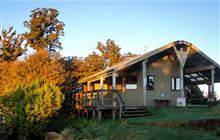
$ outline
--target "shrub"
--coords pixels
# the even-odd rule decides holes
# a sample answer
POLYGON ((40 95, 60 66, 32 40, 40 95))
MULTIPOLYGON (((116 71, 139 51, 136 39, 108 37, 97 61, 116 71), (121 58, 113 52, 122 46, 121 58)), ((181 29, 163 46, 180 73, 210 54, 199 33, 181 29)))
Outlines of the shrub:
POLYGON ((11 109, 15 115, 9 115, 7 120, 8 124, 15 128, 15 132, 18 132, 20 138, 24 139, 31 134, 35 135, 39 135, 43 134, 46 128, 45 128, 48 118, 52 117, 61 107, 61 105, 64 99, 64 95, 61 93, 60 88, 52 84, 43 82, 38 80, 37 81, 27 86, 19 86, 14 90, 7 94, 2 98, 1 103, 5 106, 11 109))

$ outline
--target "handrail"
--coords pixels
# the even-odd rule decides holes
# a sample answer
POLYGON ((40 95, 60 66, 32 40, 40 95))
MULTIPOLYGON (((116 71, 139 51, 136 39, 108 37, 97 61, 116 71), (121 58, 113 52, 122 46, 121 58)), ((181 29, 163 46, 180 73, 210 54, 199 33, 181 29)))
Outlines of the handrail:
POLYGON ((118 92, 119 91, 115 90, 113 91, 117 94, 115 95, 121 100, 119 101, 123 103, 123 106, 125 106, 125 103, 121 96, 118 92))

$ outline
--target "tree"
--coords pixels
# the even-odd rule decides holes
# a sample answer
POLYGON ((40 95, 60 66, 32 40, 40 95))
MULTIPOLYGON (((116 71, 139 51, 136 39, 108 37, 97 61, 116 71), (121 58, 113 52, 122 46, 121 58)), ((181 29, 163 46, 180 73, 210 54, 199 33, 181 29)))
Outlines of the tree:
POLYGON ((16 31, 13 32, 13 27, 10 27, 8 31, 3 29, 2 31, 2 35, 0 37, 0 61, 14 61, 25 52, 26 48, 22 48, 21 46, 24 39, 22 35, 17 35, 16 37, 16 31))
POLYGON ((106 42, 106 47, 103 43, 99 42, 98 43, 97 48, 101 53, 101 55, 100 55, 95 52, 93 52, 86 57, 84 58, 78 57, 74 57, 72 60, 72 65, 73 73, 75 81, 93 74, 105 69, 107 66, 111 66, 114 64, 126 59, 126 58, 131 57, 138 56, 138 55, 128 52, 127 54, 121 55, 120 50, 122 48, 120 48, 115 44, 113 40, 108 39, 106 42))
POLYGON ((87 76, 91 75, 104 69, 104 63, 103 63, 104 61, 102 57, 98 54, 94 52, 91 52, 93 53, 88 55, 90 56, 83 58, 85 59, 75 57, 72 62, 73 66, 73 74, 76 80, 77 78, 78 80, 87 76))
POLYGON ((49 51, 50 52, 55 52, 57 48, 60 49, 62 49, 61 44, 59 41, 59 37, 62 36, 64 36, 64 31, 63 33, 64 27, 64 23, 58 20, 57 18, 59 14, 57 10, 56 9, 48 8, 50 9, 44 8, 38 8, 36 9, 31 11, 30 20, 24 22, 24 26, 28 28, 29 30, 29 32, 24 33, 24 35, 27 41, 26 45, 28 45, 32 48, 36 50, 45 49, 49 51))
POLYGON ((98 50, 100 51, 105 63, 106 68, 107 66, 109 67, 116 63, 118 63, 120 60, 121 55, 120 53, 120 49, 122 49, 118 47, 120 46, 117 46, 113 40, 109 39, 106 41, 106 45, 102 44, 104 43, 98 42, 97 47, 98 50))
POLYGON ((78 80, 76 79, 75 78, 73 73, 74 67, 74 65, 72 65, 72 60, 73 62, 74 57, 62 57, 60 60, 61 64, 62 63, 65 70, 66 74, 65 82, 63 83, 63 87, 62 91, 65 93, 68 92, 73 89, 74 83, 78 80))
POLYGON ((58 54, 53 57, 48 52, 44 50, 40 50, 21 61, 17 61, 13 63, 9 63, 5 62, 0 63, 0 95, 4 95, 5 94, 9 91, 13 89, 19 84, 22 84, 27 85, 32 83, 36 80, 42 80, 46 82, 47 83, 51 83, 57 86, 63 86, 64 82, 68 75, 67 74, 63 64, 60 61, 60 57, 58 54))

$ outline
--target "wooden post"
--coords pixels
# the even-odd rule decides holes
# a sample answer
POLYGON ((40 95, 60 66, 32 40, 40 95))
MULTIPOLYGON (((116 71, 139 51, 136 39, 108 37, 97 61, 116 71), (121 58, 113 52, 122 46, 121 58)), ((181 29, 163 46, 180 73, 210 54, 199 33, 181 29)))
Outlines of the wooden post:
POLYGON ((95 119, 95 114, 94 101, 94 95, 92 91, 91 96, 91 101, 92 115, 93 119, 95 119))
POLYGON ((142 72, 143 86, 143 106, 146 106, 147 95, 146 90, 146 61, 145 59, 142 63, 142 72))
POLYGON ((90 82, 87 82, 87 91, 90 91, 90 82))
MULTIPOLYGON (((104 80, 102 76, 100 79, 100 84, 101 94, 100 96, 98 91, 97 93, 98 97, 97 102, 98 118, 100 121, 102 118, 102 110, 100 108, 102 108, 104 103, 103 96, 104 98, 103 93, 103 86, 104 80), (101 107, 99 105, 100 97, 101 99, 101 107)), ((94 118, 95 116, 95 112, 93 112, 94 118)))
POLYGON ((104 79, 102 76, 100 79, 100 89, 103 89, 104 79))
POLYGON ((174 46, 174 49, 180 64, 180 97, 183 98, 184 98, 184 80, 183 71, 185 64, 186 60, 190 50, 190 46, 189 45, 186 52, 183 51, 183 48, 180 48, 180 50, 178 50, 177 51, 176 46, 174 46))
POLYGON ((92 113, 93 119, 95 119, 95 115, 96 116, 94 108, 93 109, 92 113))
POLYGON ((86 111, 86 117, 88 120, 89 116, 89 108, 87 106, 86 111))
POLYGON ((117 74, 115 73, 113 73, 112 76, 112 82, 113 90, 114 90, 112 94, 113 94, 112 98, 113 97, 112 101, 113 99, 113 104, 112 117, 114 120, 116 117, 116 92, 115 94, 116 86, 116 78, 117 74))
POLYGON ((183 73, 183 69, 180 65, 180 95, 182 96, 179 96, 183 98, 184 96, 184 78, 183 73))
POLYGON ((102 118, 102 111, 100 109, 98 112, 98 119, 101 120, 102 118))
POLYGON ((122 104, 120 102, 119 113, 119 119, 123 118, 122 117, 122 104))
POLYGON ((122 92, 125 92, 126 90, 126 78, 124 76, 122 79, 122 92))
POLYGON ((104 81, 103 77, 100 78, 100 82, 101 96, 101 104, 103 107, 104 101, 104 100, 103 97, 104 99, 103 92, 103 85, 104 81))
POLYGON ((215 70, 213 69, 211 69, 211 83, 210 90, 212 95, 214 95, 214 80, 215 70))

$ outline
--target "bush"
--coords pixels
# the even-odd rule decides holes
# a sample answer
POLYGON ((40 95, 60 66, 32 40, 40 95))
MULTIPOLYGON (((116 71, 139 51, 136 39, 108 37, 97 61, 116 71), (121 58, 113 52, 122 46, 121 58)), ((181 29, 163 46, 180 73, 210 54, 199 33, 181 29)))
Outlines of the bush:
POLYGON ((61 105, 64 99, 64 95, 63 95, 58 87, 53 85, 54 84, 47 83, 37 80, 37 81, 27 86, 19 86, 14 90, 7 94, 2 98, 1 103, 2 104, 7 107, 10 108, 15 115, 10 115, 6 116, 8 117, 7 123, 13 127, 15 128, 15 133, 16 131, 19 135, 21 139, 24 139, 28 137, 26 136, 34 135, 38 136, 44 134, 45 128, 46 130, 46 125, 48 118, 49 118, 56 114, 56 113, 61 107, 61 105))
POLYGON ((60 61, 59 55, 55 55, 53 58, 47 51, 41 50, 29 56, 23 60, 19 61, 11 62, 0 62, 0 96, 4 95, 15 88, 18 84, 20 85, 22 84, 26 86, 30 85, 32 83, 38 79, 45 81, 46 83, 50 83, 57 86, 62 86, 64 83, 68 75, 67 74, 63 64, 60 61))

